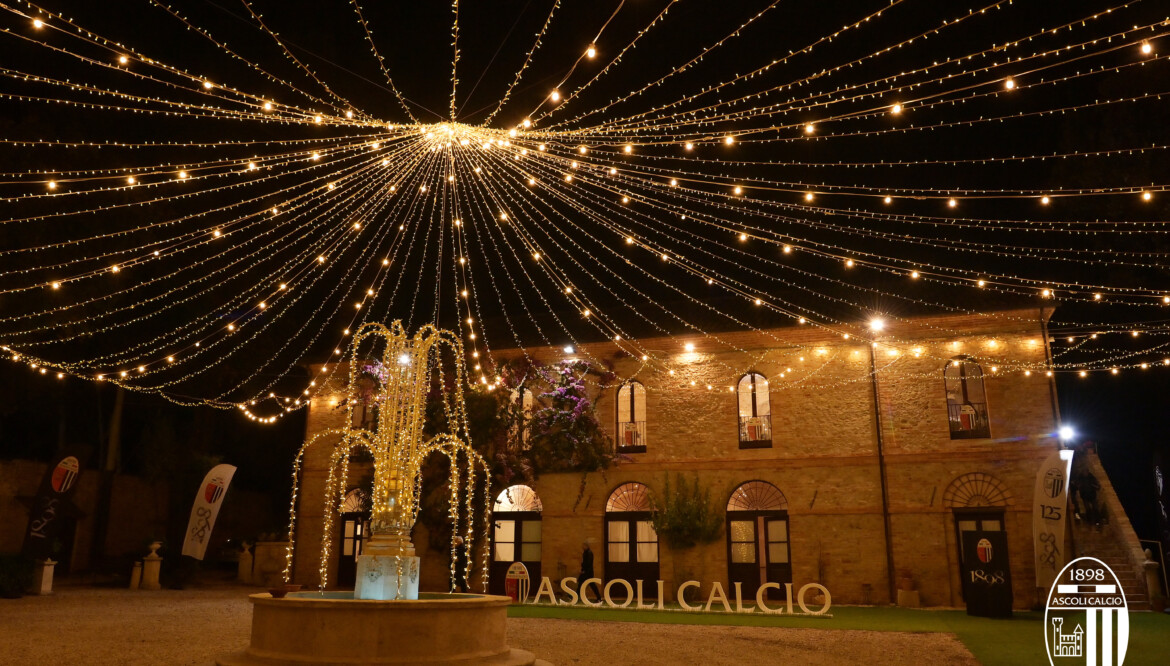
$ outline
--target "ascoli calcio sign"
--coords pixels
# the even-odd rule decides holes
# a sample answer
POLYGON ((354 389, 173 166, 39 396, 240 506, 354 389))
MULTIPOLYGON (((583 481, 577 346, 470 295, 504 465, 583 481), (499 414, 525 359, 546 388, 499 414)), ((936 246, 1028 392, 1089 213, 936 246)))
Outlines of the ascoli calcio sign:
POLYGON ((1125 659, 1129 636, 1128 608, 1122 587, 1112 570, 1101 561, 1090 557, 1082 557, 1071 562, 1061 570, 1050 590, 1045 615, 1045 642, 1050 663, 1054 666, 1074 666, 1078 664, 1122 666, 1125 659))
MULTIPOLYGON (((688 591, 700 588, 700 582, 691 580, 684 582, 676 589, 676 599, 682 610, 689 611, 782 614, 824 615, 830 610, 831 596, 826 587, 816 583, 809 583, 794 591, 793 584, 765 583, 759 587, 754 597, 744 598, 741 582, 734 583, 729 594, 720 582, 713 583, 705 601, 688 591), (768 591, 784 589, 785 600, 768 600, 768 591)), ((643 580, 629 581, 622 579, 612 579, 606 582, 599 578, 591 578, 584 581, 578 591, 575 578, 565 578, 560 581, 561 588, 568 596, 568 600, 558 600, 551 580, 544 576, 532 603, 540 603, 545 596, 550 604, 566 606, 579 605, 592 607, 631 608, 642 610, 664 610, 665 582, 661 580, 654 581, 655 587, 648 590, 643 580), (653 603, 644 603, 644 596, 654 598, 653 603)))

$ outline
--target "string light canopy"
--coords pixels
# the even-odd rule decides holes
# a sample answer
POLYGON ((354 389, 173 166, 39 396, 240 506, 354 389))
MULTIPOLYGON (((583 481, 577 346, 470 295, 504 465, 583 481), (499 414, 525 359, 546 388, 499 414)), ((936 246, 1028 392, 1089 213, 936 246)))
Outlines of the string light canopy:
POLYGON ((831 12, 810 2, 794 25, 795 6, 774 1, 673 11, 675 1, 572 7, 558 1, 510 15, 474 6, 386 8, 341 1, 295 12, 249 0, 237 9, 153 2, 149 13, 129 18, 95 8, 20 2, 0 8, 11 27, 0 35, 11 57, 0 70, 0 103, 14 120, 0 133, 1 175, 0 349, 9 361, 46 376, 116 384, 183 404, 235 409, 256 423, 271 423, 309 404, 346 365, 354 330, 381 320, 451 328, 467 348, 467 384, 489 391, 499 386, 499 348, 555 347, 592 362, 589 342, 607 340, 646 372, 673 376, 678 356, 650 338, 701 346, 719 377, 689 390, 722 390, 761 359, 722 331, 753 329, 771 341, 773 357, 802 360, 769 383, 769 390, 833 386, 850 354, 784 331, 819 331, 822 340, 881 345, 887 354, 875 371, 913 375, 901 359, 934 358, 944 366, 954 350, 907 335, 910 319, 941 341, 972 340, 968 354, 1002 376, 1114 373, 1170 368, 1166 172, 1170 130, 1152 120, 1164 106, 1170 23, 1149 1, 1123 0, 1093 9, 1006 0, 970 7, 897 0, 831 12), (1018 314, 1023 307, 1053 308, 1051 351, 1038 363, 1003 358, 994 338, 919 315, 960 315, 987 320, 979 329, 1032 325, 1018 314))

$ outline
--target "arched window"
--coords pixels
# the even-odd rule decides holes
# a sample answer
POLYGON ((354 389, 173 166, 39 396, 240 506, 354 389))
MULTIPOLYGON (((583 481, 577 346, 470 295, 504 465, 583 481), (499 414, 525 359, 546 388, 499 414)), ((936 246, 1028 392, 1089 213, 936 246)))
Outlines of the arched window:
POLYGON ((529 434, 527 425, 535 406, 535 399, 532 390, 524 385, 511 390, 510 396, 513 406, 517 408, 517 420, 514 431, 514 439, 519 442, 521 447, 527 449, 529 434))
POLYGON ((952 358, 944 370, 944 379, 951 439, 984 438, 990 437, 989 422, 984 385, 984 375, 980 366, 965 355, 952 358))
POLYGON ((978 564, 965 562, 981 540, 987 539, 989 543, 1007 543, 1007 522, 1005 516, 1006 507, 1013 505, 1015 501, 1010 491, 998 478, 983 472, 966 473, 954 479, 944 492, 942 498, 942 505, 952 510, 955 526, 955 539, 958 552, 959 578, 962 582, 960 589, 964 599, 969 598, 972 582, 968 572, 978 564))
POLYGON ((340 542, 338 566, 338 585, 343 587, 352 586, 356 580, 356 559, 362 553, 365 540, 370 536, 369 524, 370 520, 370 494, 361 488, 352 488, 344 497, 339 507, 340 519, 340 542))
MULTIPOLYGON (((790 560, 788 503, 782 492, 773 484, 759 480, 743 483, 733 491, 727 502, 726 517, 729 579, 732 584, 741 583, 745 597, 753 598, 762 584, 769 582, 783 584, 792 582, 792 569, 790 560)), ((771 598, 784 598, 783 586, 779 591, 769 587, 771 598)))
POLYGON ((772 429, 768 381, 762 374, 753 371, 746 374, 738 381, 738 400, 739 432, 740 448, 769 448, 772 444, 772 429))
POLYGON ((646 391, 644 385, 631 379, 618 388, 617 392, 616 407, 617 423, 616 430, 618 451, 622 453, 640 453, 646 451, 646 391))
POLYGON ((652 523, 653 505, 648 487, 640 483, 630 482, 621 485, 612 492, 606 503, 605 520, 606 555, 605 574, 607 580, 617 579, 652 581, 657 580, 659 575, 658 539, 652 523))
POLYGON ((493 505, 492 563, 490 567, 489 590, 494 594, 504 594, 506 573, 513 562, 523 562, 532 580, 539 580, 541 576, 542 552, 542 530, 541 513, 543 509, 541 501, 533 489, 525 485, 513 485, 501 491, 497 496, 493 505))

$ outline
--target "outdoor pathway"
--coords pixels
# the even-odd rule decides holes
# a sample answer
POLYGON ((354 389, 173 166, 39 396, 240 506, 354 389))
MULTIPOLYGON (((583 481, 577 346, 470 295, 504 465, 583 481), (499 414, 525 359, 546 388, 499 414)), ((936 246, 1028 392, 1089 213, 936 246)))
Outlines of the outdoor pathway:
MULTIPOLYGON (((247 647, 251 617, 247 594, 259 591, 255 588, 227 587, 194 590, 130 591, 122 589, 67 587, 50 596, 0 601, 0 664, 145 665, 212 664, 214 657, 247 647)), ((912 633, 717 626, 672 625, 520 618, 509 618, 509 645, 531 651, 554 664, 727 664, 791 662, 804 665, 865 663, 897 657, 900 662, 931 664, 978 664, 955 636, 939 633, 912 633)))

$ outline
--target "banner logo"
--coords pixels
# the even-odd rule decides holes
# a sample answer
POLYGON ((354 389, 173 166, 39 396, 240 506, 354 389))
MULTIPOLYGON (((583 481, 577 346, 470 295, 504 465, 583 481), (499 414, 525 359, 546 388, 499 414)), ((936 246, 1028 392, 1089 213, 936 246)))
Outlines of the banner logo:
POLYGON ((52 473, 51 478, 51 486, 53 491, 59 494, 65 493, 71 488, 78 478, 80 467, 78 459, 72 456, 68 456, 60 461, 52 473))
POLYGON ((1055 499, 1059 498, 1064 489, 1065 481, 1064 473, 1058 468, 1050 468, 1046 473, 1044 481, 1044 488, 1050 499, 1055 499))
POLYGON ((1124 663, 1129 639, 1128 606, 1120 582, 1108 565, 1092 557, 1083 557, 1072 561, 1057 576, 1049 592, 1044 621, 1045 643, 1050 664, 1056 666, 1108 664, 1120 666, 1124 663))
POLYGON ((204 495, 205 500, 209 504, 214 504, 221 498, 224 492, 225 485, 221 477, 216 477, 206 484, 204 495))
POLYGON ((985 564, 989 563, 991 561, 993 554, 993 548, 991 543, 988 539, 984 538, 977 543, 977 554, 980 561, 985 564))
POLYGON ((201 485, 197 489, 188 524, 187 533, 181 553, 202 561, 217 517, 222 505, 220 501, 228 488, 236 470, 234 466, 222 464, 214 467, 206 474, 201 485))

